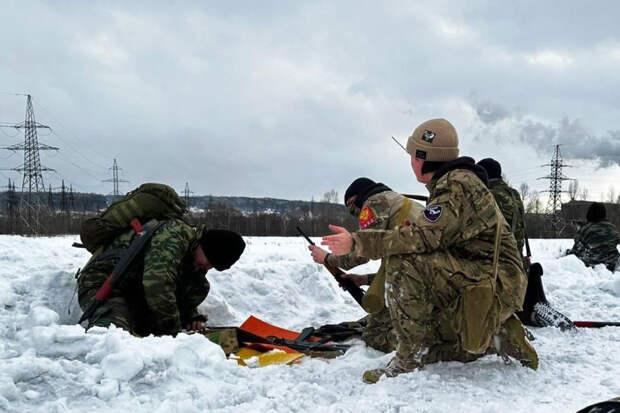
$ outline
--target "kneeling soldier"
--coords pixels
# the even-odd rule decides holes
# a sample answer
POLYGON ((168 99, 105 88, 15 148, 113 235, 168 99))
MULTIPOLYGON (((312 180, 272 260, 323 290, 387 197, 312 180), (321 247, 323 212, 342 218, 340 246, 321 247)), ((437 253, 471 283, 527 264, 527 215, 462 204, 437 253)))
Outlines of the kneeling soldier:
POLYGON ((538 367, 538 355, 526 338, 524 328, 514 314, 522 305, 525 293, 526 279, 515 239, 486 185, 487 174, 468 157, 458 157, 458 138, 455 128, 446 120, 435 119, 419 124, 408 141, 407 149, 411 156, 411 165, 418 181, 426 184, 430 194, 426 209, 415 218, 411 225, 393 230, 359 231, 351 235, 345 228, 330 226, 337 234, 324 237, 323 242, 335 254, 350 253, 372 259, 399 256, 400 260, 390 261, 386 269, 386 296, 398 343, 396 354, 387 367, 364 372, 364 382, 375 383, 383 374, 390 377, 439 361, 471 361, 491 352, 514 357, 533 370, 538 367))
MULTIPOLYGON (((204 328, 206 317, 198 313, 197 307, 207 296, 210 286, 206 278, 207 271, 212 268, 222 271, 231 267, 240 257, 246 245, 238 233, 222 230, 198 230, 179 219, 171 219, 164 222, 153 234, 149 244, 130 266, 118 289, 113 290, 111 297, 99 307, 89 321, 89 325, 106 327, 113 324, 138 336, 155 335, 176 335, 182 328, 197 330, 204 328)), ((131 229, 117 237, 98 257, 91 260, 81 272, 78 281, 78 297, 81 308, 86 310, 125 249, 129 246, 136 235, 131 229)))
MULTIPOLYGON (((366 178, 358 178, 350 185, 345 194, 345 203, 350 213, 358 219, 360 231, 369 230, 382 230, 409 225, 414 216, 420 214, 423 209, 422 205, 395 192, 385 185, 366 178)), ((369 289, 362 302, 366 311, 370 313, 367 323, 362 334, 362 340, 369 346, 386 353, 396 350, 396 341, 389 312, 385 306, 384 297, 385 270, 388 259, 384 258, 376 274, 357 275, 353 274, 344 274, 343 278, 349 278, 358 285, 378 284, 375 289, 369 289)), ((314 261, 321 264, 326 264, 346 270, 367 263, 370 259, 349 254, 342 256, 329 254, 318 246, 309 246, 314 261)))

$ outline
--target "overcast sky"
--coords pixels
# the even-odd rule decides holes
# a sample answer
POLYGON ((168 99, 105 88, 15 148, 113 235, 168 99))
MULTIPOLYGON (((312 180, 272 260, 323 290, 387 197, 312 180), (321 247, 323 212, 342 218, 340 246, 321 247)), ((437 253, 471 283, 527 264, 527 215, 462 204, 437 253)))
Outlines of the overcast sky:
MULTIPOLYGON (((166 182, 181 192, 187 181, 194 194, 234 195, 316 200, 332 188, 342 193, 353 179, 366 175, 401 192, 426 194, 425 188, 414 180, 407 154, 389 138, 394 135, 404 144, 416 125, 430 118, 443 117, 453 122, 460 136, 462 155, 497 158, 513 187, 526 181, 532 189, 547 190, 549 182, 535 179, 549 174, 549 169, 540 166, 549 162, 556 143, 570 167, 563 172, 588 189, 591 200, 598 200, 612 188, 620 194, 620 33, 617 20, 620 12, 619 2, 549 1, 386 2, 366 1, 259 2, 3 1, 0 13, 0 124, 24 121, 25 98, 10 93, 31 93, 37 121, 52 127, 52 133, 40 129, 39 142, 60 147, 58 152, 41 152, 42 164, 58 172, 44 174, 45 185, 59 186, 62 178, 79 191, 111 193, 113 184, 100 182, 110 177, 114 157, 122 169, 120 189, 123 193, 145 181, 166 182)), ((23 152, 0 151, 0 168, 19 167, 23 162, 23 152)), ((0 147, 23 142, 23 133, 1 127, 0 147)), ((21 185, 22 179, 18 172, 0 171, 2 186, 9 177, 21 185)))

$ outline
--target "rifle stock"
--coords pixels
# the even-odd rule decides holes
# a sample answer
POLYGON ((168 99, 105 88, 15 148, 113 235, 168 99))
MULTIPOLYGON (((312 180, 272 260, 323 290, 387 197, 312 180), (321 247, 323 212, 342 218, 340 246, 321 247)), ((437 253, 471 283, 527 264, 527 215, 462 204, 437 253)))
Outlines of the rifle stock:
MULTIPOLYGON (((343 271, 336 267, 331 266, 323 262, 324 267, 329 271, 336 280, 341 288, 342 288, 350 294, 361 307, 362 305, 362 299, 364 295, 364 291, 352 281, 350 279, 342 278, 342 275, 345 274, 343 271)), ((312 245, 316 244, 303 232, 299 226, 295 227, 301 235, 312 245)))

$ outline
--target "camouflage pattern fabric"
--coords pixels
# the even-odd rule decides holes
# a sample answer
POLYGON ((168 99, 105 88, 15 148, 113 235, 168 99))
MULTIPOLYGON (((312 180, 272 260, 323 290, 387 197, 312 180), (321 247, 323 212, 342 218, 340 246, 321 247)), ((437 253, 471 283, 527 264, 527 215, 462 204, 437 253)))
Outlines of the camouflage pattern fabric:
POLYGON ((353 254, 371 259, 390 258, 386 267, 386 297, 397 340, 397 353, 393 363, 401 371, 409 371, 426 364, 442 360, 471 361, 483 355, 489 348, 492 337, 499 329, 500 325, 522 306, 525 292, 526 279, 515 239, 486 186, 472 171, 461 169, 455 169, 426 185, 431 193, 426 209, 417 215, 411 225, 390 231, 382 230, 359 231, 353 234, 354 245, 353 254), (498 219, 501 226, 498 252, 497 277, 493 266, 498 219))
POLYGON ((369 259, 362 257, 358 257, 351 254, 344 255, 340 256, 329 254, 326 260, 326 264, 330 266, 340 268, 346 271, 351 269, 357 266, 362 265, 370 261, 369 259))
MULTIPOLYGON (((149 334, 161 335, 176 334, 186 324, 193 320, 206 319, 197 312, 197 307, 206 297, 209 291, 209 284, 205 277, 206 271, 202 270, 196 271, 193 267, 193 252, 198 244, 200 232, 179 219, 172 219, 165 222, 153 235, 148 246, 129 267, 118 290, 114 291, 111 298, 101 307, 99 313, 100 317, 93 325, 108 327, 111 323, 142 337, 149 334)), ((81 272, 78 282, 78 297, 80 305, 83 310, 88 306, 99 288, 112 270, 118 258, 92 259, 81 272)), ((106 250, 127 248, 134 236, 134 231, 130 230, 117 237, 106 250)))
POLYGON ((209 329, 203 330, 198 332, 207 338, 214 343, 219 345, 227 356, 238 351, 240 347, 239 342, 238 336, 238 332, 237 328, 231 327, 232 328, 209 329))
MULTIPOLYGON (((373 230, 386 230, 395 228, 398 224, 398 220, 401 209, 405 201, 405 196, 392 191, 385 191, 368 197, 361 209, 366 211, 366 220, 360 220, 360 227, 366 226, 360 231, 373 230)), ((394 351, 396 341, 389 311, 385 308, 377 313, 369 315, 368 323, 362 335, 362 340, 368 345, 378 350, 386 352, 394 351)), ((330 254, 327 259, 327 263, 347 270, 359 265, 367 263, 370 259, 352 254, 337 256, 330 254)), ((424 208, 421 204, 413 201, 407 219, 412 220, 414 216, 419 215, 424 208)), ((386 257, 382 261, 377 274, 366 274, 371 282, 379 274, 385 271, 387 262, 390 258, 386 257)))
POLYGON ((524 242, 525 238, 525 215, 524 206, 519 193, 516 189, 512 188, 501 178, 490 179, 488 187, 498 205, 512 232, 516 239, 518 250, 523 253, 524 242))
MULTIPOLYGON (((397 221, 400 210, 404 202, 405 197, 398 193, 391 191, 386 191, 373 195, 366 200, 362 208, 368 207, 371 214, 375 219, 373 223, 368 225, 365 229, 392 229, 398 225, 397 221)), ((362 265, 370 261, 367 257, 361 257, 351 253, 342 256, 338 256, 331 254, 327 257, 327 264, 345 270, 349 270, 357 266, 362 265)), ((423 210, 423 206, 417 202, 413 202, 409 215, 410 219, 415 215, 423 210)), ((376 274, 367 274, 372 277, 376 274)))
POLYGON ((620 241, 620 234, 613 224, 606 220, 594 223, 589 222, 580 228, 574 239, 574 247, 567 253, 576 255, 580 259, 588 266, 593 266, 599 264, 605 264, 609 270, 613 272, 616 268, 617 263, 620 256, 616 246, 620 241))
POLYGON ((369 315, 367 323, 362 333, 361 339, 369 346, 380 351, 387 353, 394 351, 396 348, 396 337, 392 325, 391 317, 388 309, 385 308, 379 312, 369 315))

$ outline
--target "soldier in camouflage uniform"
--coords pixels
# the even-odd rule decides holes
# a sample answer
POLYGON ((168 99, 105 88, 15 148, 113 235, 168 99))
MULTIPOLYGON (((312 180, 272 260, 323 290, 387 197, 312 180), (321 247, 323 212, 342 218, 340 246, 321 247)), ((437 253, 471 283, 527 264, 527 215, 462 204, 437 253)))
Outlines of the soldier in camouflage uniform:
MULTIPOLYGON (((107 302, 100 306, 90 321, 91 325, 106 327, 113 324, 138 336, 155 335, 174 335, 182 329, 198 330, 204 327, 206 317, 197 312, 197 307, 207 296, 210 286, 205 276, 208 270, 213 267, 220 271, 227 269, 237 261, 246 246, 239 234, 221 230, 198 230, 179 219, 170 219, 157 229, 143 252, 133 261, 124 277, 119 289, 115 290, 107 302)), ((129 230, 116 238, 101 254, 91 259, 81 272, 78 281, 78 300, 83 311, 87 308, 125 249, 129 246, 135 235, 134 230, 129 230)))
POLYGON ((620 255, 616 247, 620 242, 620 234, 613 224, 606 219, 606 210, 603 204, 594 202, 589 208, 587 212, 587 223, 580 228, 575 237, 574 242, 574 246, 566 253, 575 255, 580 259, 588 266, 593 266, 599 264, 605 264, 610 271, 615 271, 620 255))
MULTIPOLYGON (((383 229, 392 229, 398 226, 408 225, 413 216, 418 215, 424 208, 418 203, 410 200, 381 183, 377 183, 367 178, 358 178, 350 185, 345 194, 345 203, 351 214, 358 218, 360 230, 383 229)), ((362 339, 367 345, 384 352, 395 351, 396 341, 389 312, 383 303, 379 305, 372 305, 363 300, 366 309, 370 314, 362 335, 362 339)), ((331 254, 317 246, 309 246, 315 262, 347 270, 369 262, 368 258, 356 256, 350 254, 339 256, 331 254)), ((383 258, 378 273, 365 275, 347 274, 342 276, 348 278, 358 285, 370 285, 377 276, 383 278, 388 258, 383 258)))
POLYGON ((501 164, 492 158, 486 158, 476 163, 480 166, 484 168, 488 176, 488 187, 508 224, 516 240, 518 250, 522 255, 525 237, 525 215, 524 206, 518 191, 507 184, 502 178, 501 164))
POLYGON ((393 230, 358 231, 352 235, 342 227, 329 226, 337 234, 324 237, 322 242, 335 254, 350 253, 372 259, 390 257, 386 273, 386 297, 398 342, 396 354, 387 367, 364 372, 364 382, 375 383, 382 375, 393 376, 442 360, 471 361, 490 353, 514 357, 529 367, 537 369, 539 357, 526 338, 524 328, 514 314, 522 305, 525 293, 526 279, 515 239, 486 185, 486 172, 467 157, 458 158, 458 138, 454 127, 445 119, 433 119, 418 126, 408 141, 407 149, 411 156, 411 164, 418 181, 426 183, 430 193, 426 209, 415 218, 411 225, 393 230))

